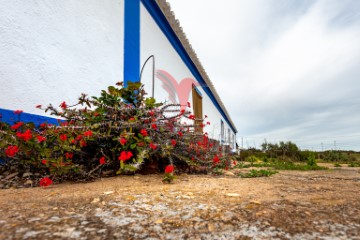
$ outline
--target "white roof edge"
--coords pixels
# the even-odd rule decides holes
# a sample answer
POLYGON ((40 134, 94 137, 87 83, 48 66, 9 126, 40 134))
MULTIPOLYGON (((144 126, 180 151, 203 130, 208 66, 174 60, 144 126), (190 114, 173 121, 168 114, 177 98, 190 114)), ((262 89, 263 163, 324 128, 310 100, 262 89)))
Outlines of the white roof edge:
POLYGON ((237 133, 237 130, 226 108, 218 94, 214 86, 202 65, 196 53, 192 47, 183 30, 179 22, 176 18, 173 11, 171 11, 170 4, 165 0, 156 0, 156 2, 162 11, 167 20, 177 36, 199 72, 217 101, 222 109, 233 128, 237 133))

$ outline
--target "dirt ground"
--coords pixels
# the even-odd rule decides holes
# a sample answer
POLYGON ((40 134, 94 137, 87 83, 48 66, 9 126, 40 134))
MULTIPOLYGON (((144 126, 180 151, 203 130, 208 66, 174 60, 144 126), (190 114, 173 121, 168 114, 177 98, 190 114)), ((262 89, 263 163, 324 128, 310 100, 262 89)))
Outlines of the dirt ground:
POLYGON ((341 167, 323 171, 282 171, 270 177, 243 179, 229 173, 222 176, 200 175, 179 175, 173 184, 162 184, 162 175, 132 176, 125 176, 103 179, 90 183, 65 184, 53 185, 47 188, 17 189, 0 190, 0 239, 178 239, 360 239, 360 168, 341 167))

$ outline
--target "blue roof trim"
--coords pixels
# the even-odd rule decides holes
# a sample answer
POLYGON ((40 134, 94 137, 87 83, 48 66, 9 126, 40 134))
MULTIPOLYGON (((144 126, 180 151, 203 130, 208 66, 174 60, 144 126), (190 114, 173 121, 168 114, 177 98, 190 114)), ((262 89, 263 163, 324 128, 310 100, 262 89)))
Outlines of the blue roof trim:
POLYGON ((23 112, 20 114, 15 114, 13 110, 4 109, 0 108, 0 121, 12 125, 19 121, 26 122, 32 122, 37 126, 45 122, 49 124, 51 124, 58 125, 59 123, 57 119, 55 118, 37 115, 23 112))
POLYGON ((124 84, 126 87, 128 81, 134 82, 139 81, 140 69, 140 0, 125 0, 124 19, 124 80, 124 84))
POLYGON ((168 39, 171 44, 177 52, 196 79, 199 82, 203 89, 210 98, 216 107, 233 131, 235 133, 237 132, 232 125, 224 112, 215 98, 213 94, 208 87, 203 87, 207 85, 203 78, 183 46, 180 41, 176 34, 167 20, 162 11, 154 0, 140 0, 144 6, 150 14, 159 27, 168 39))

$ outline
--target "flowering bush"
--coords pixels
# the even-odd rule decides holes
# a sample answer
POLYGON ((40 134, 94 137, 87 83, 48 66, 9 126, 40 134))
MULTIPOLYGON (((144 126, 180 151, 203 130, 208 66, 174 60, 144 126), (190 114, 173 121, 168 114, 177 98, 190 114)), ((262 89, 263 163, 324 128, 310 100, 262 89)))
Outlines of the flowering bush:
MULTIPOLYGON (((59 118, 57 126, 45 122, 36 127, 33 123, 20 122, 22 110, 16 111, 20 119, 12 126, 0 121, 0 159, 5 159, 7 166, 15 166, 20 169, 48 176, 59 181, 64 180, 90 179, 106 175, 123 174, 132 173, 146 166, 146 163, 155 162, 165 173, 166 182, 172 182, 174 170, 181 171, 199 166, 206 169, 210 169, 219 164, 219 158, 217 154, 222 151, 217 142, 208 138, 207 133, 202 134, 194 130, 205 126, 203 123, 204 119, 195 119, 191 112, 183 109, 184 106, 177 104, 164 105, 156 102, 154 98, 145 98, 146 94, 141 83, 129 83, 126 89, 121 83, 117 83, 117 87, 111 85, 107 91, 102 91, 100 97, 92 97, 82 94, 74 106, 62 101, 58 109, 51 104, 43 109, 41 105, 35 106, 59 118), (184 119, 192 120, 192 124, 180 123, 184 119)), ((39 184, 47 185, 51 180, 39 184)))

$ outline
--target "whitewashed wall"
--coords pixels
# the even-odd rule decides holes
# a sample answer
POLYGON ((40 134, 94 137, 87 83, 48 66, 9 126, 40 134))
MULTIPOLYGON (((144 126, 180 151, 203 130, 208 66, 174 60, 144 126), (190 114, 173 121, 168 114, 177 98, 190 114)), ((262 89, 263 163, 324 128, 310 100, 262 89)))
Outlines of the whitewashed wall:
MULTIPOLYGON (((188 68, 164 34, 143 5, 141 5, 140 22, 140 34, 141 58, 140 62, 144 63, 147 58, 151 55, 155 55, 156 65, 156 70, 165 70, 170 74, 180 83, 183 78, 192 78, 196 80, 188 68)), ((204 132, 207 132, 211 138, 220 140, 221 120, 224 122, 226 138, 225 139, 227 140, 229 126, 213 103, 209 97, 204 91, 201 86, 198 86, 203 98, 203 114, 209 116, 206 121, 210 121, 210 125, 204 128, 204 132)), ((145 88, 148 93, 151 93, 152 85, 152 60, 150 60, 144 69, 142 81, 145 85, 145 88)), ((167 92, 162 88, 162 84, 159 79, 155 78, 155 100, 163 102, 165 101, 169 102, 167 92)), ((192 103, 191 91, 190 90, 189 98, 189 102, 192 103)))
POLYGON ((46 105, 50 103, 58 104, 62 101, 74 102, 82 92, 92 95, 98 95, 100 90, 123 79, 124 0, 88 0, 84 1, 76 0, 0 0, 0 108, 7 109, 21 109, 28 113, 43 114, 41 110, 35 109, 35 105, 40 104, 46 105))

